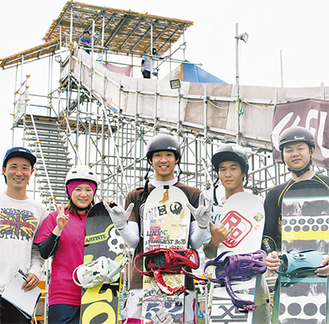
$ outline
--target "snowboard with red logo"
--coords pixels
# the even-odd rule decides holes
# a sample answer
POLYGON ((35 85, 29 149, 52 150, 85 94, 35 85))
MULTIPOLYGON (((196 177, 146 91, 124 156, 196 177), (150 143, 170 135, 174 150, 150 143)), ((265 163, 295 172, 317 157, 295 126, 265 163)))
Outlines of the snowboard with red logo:
MULTIPOLYGON (((257 196, 245 192, 241 192, 233 195, 226 201, 221 212, 220 222, 229 230, 233 227, 233 230, 224 242, 219 245, 217 255, 225 251, 230 251, 234 254, 246 253, 253 252, 260 249, 261 245, 265 219, 265 214, 262 202, 257 196)), ((252 323, 253 317, 253 311, 246 312, 242 312, 234 306, 224 286, 212 283, 210 293, 211 310, 210 323, 252 323)), ((254 301, 256 283, 257 277, 254 277, 249 281, 232 282, 232 287, 236 295, 242 299, 254 301)), ((220 224, 214 224, 217 226, 220 224)))

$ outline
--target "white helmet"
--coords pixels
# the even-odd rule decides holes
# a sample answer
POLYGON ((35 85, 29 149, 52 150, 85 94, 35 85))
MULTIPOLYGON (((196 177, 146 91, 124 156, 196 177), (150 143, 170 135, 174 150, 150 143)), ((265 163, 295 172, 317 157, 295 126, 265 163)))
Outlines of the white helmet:
POLYGON ((82 180, 90 181, 94 183, 95 183, 97 189, 98 182, 97 179, 96 174, 89 166, 85 165, 79 165, 77 166, 73 166, 67 173, 65 182, 66 192, 68 195, 67 186, 71 181, 80 180, 84 181, 82 180))

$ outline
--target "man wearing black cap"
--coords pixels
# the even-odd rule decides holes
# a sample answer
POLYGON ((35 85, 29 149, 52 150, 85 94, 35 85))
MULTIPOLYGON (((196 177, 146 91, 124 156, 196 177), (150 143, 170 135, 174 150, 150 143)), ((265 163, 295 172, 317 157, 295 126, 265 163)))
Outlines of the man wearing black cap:
POLYGON ((90 50, 89 49, 92 45, 92 40, 90 37, 89 39, 90 33, 88 30, 85 30, 83 35, 84 36, 79 39, 79 45, 83 45, 83 47, 88 54, 90 54, 90 50))
MULTIPOLYGON (((280 265, 280 260, 277 251, 281 251, 281 215, 282 197, 291 184, 298 181, 312 179, 322 182, 329 187, 329 177, 315 174, 312 167, 312 158, 315 148, 314 138, 311 132, 302 127, 297 126, 288 128, 282 132, 279 138, 279 148, 281 152, 282 160, 288 167, 288 169, 291 173, 291 179, 287 182, 274 187, 267 194, 264 205, 266 217, 263 239, 263 248, 268 254, 266 261, 269 270, 273 271, 278 269, 280 265)), ((329 275, 329 266, 316 271, 329 275)))
MULTIPOLYGON (((20 269, 26 274, 27 279, 21 288, 26 291, 35 288, 39 282, 44 261, 40 255, 37 246, 33 244, 33 240, 43 220, 47 215, 47 209, 40 203, 36 202, 27 196, 26 191, 29 180, 34 170, 33 167, 36 161, 36 157, 27 149, 22 147, 13 147, 6 152, 3 162, 2 170, 7 186, 6 192, 0 193, 0 249, 1 253, 0 264, 0 289, 3 289, 13 272, 20 269)), ((28 319, 10 303, 0 297, 0 323, 31 323, 28 319)))

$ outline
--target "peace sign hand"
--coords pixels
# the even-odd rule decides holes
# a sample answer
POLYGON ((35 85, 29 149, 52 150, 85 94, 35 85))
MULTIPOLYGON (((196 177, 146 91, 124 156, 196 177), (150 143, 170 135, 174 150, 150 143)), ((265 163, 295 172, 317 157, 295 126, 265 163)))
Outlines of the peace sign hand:
POLYGON ((189 202, 186 205, 189 209, 197 222, 198 226, 202 229, 206 229, 209 223, 212 212, 213 202, 212 198, 208 199, 205 196, 203 192, 199 194, 199 204, 198 208, 194 208, 189 202))
POLYGON ((69 220, 69 214, 65 215, 65 209, 63 204, 62 202, 60 207, 59 208, 57 204, 55 204, 56 208, 58 214, 56 220, 58 229, 61 231, 62 231, 67 224, 69 220))

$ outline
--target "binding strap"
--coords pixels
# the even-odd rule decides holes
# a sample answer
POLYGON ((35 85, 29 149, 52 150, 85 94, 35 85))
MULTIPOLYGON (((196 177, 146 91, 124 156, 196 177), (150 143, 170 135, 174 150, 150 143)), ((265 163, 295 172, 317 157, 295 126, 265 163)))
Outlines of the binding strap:
POLYGON ((165 248, 158 248, 147 252, 143 252, 137 255, 134 260, 134 267, 141 274, 149 276, 153 276, 157 285, 162 292, 167 295, 179 294, 185 291, 187 289, 182 285, 175 287, 169 286, 162 277, 162 273, 182 274, 182 273, 199 281, 202 283, 206 283, 205 279, 197 276, 185 270, 185 267, 189 267, 195 269, 199 267, 199 257, 197 251, 193 249, 181 249, 175 248, 171 249, 165 248), (144 258, 144 263, 145 271, 140 270, 137 266, 137 260, 142 257, 144 258))

